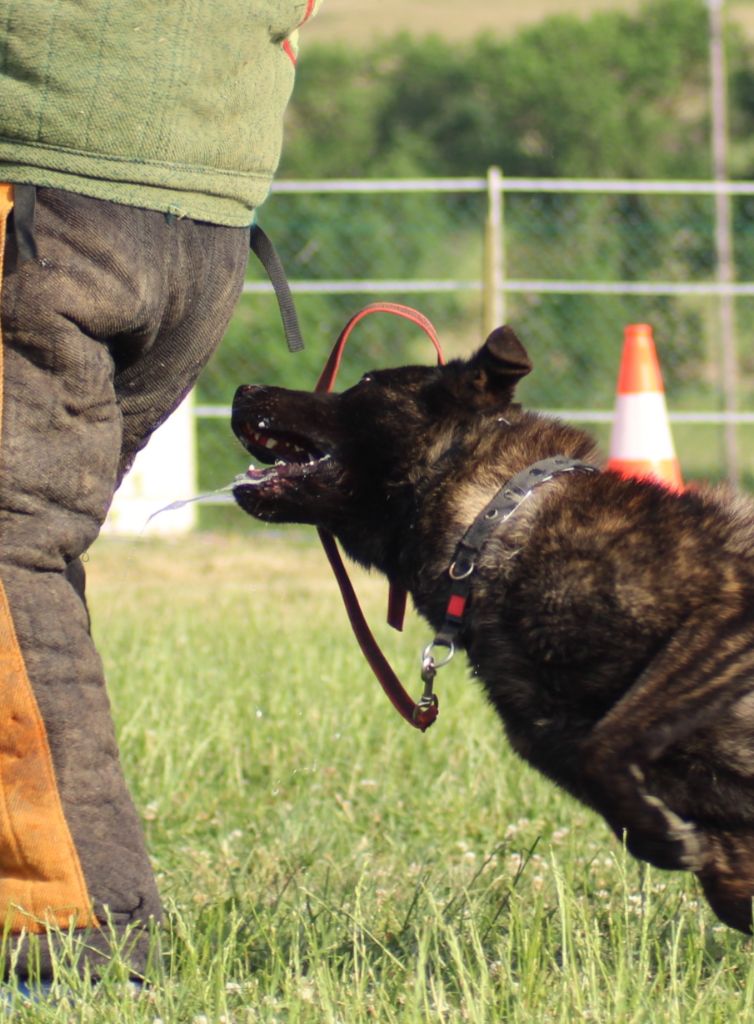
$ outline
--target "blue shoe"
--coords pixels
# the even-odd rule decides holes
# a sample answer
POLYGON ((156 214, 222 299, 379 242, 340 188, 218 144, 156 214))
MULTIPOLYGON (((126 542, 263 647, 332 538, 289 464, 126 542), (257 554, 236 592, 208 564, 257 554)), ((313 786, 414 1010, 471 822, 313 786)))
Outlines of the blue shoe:
POLYGON ((0 1013, 7 1012, 15 1004, 23 1001, 32 1002, 41 1002, 49 999, 52 993, 52 980, 44 979, 31 983, 24 979, 17 979, 0 984, 0 1013))
POLYGON ((26 979, 18 979, 15 986, 19 994, 24 998, 33 1001, 39 1001, 48 998, 52 991, 52 981, 48 979, 40 979, 31 984, 26 979))
MULTIPOLYGON (((41 979, 31 983, 25 979, 18 978, 0 984, 0 1013, 11 1008, 14 1002, 25 1001, 35 1003, 49 1000, 56 1002, 71 998, 73 994, 68 990, 54 987, 52 979, 41 979)), ((134 996, 139 995, 144 988, 144 984, 141 980, 131 979, 126 984, 128 993, 134 996)))

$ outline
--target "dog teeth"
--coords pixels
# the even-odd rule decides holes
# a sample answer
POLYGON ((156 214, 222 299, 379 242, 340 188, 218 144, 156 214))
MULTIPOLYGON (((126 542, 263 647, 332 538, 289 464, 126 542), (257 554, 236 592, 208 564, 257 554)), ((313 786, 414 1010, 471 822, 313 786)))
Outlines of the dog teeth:
POLYGON ((261 428, 270 426, 266 420, 258 422, 258 429, 247 429, 246 434, 246 439, 250 446, 276 454, 275 466, 279 466, 289 462, 298 462, 302 464, 311 464, 321 461, 320 457, 308 447, 301 445, 290 439, 277 439, 263 432, 261 428))

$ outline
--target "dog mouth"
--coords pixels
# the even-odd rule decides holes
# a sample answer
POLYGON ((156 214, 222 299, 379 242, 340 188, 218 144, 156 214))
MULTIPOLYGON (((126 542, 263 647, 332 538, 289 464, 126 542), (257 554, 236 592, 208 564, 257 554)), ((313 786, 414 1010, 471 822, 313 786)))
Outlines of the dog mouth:
POLYGON ((254 459, 264 464, 262 467, 250 465, 246 472, 237 479, 236 487, 253 487, 276 482, 303 480, 323 469, 332 458, 331 454, 314 443, 311 439, 296 433, 280 430, 271 430, 265 422, 254 426, 246 423, 237 425, 236 430, 237 436, 254 459))

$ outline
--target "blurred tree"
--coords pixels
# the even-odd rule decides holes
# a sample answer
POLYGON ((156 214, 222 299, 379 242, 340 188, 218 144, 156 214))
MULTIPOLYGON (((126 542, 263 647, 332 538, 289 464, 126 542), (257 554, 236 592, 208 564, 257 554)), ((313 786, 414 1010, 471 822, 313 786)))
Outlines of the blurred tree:
POLYGON ((464 45, 433 38, 416 40, 404 35, 364 53, 330 45, 312 48, 302 62, 281 172, 289 176, 368 176, 392 174, 478 174, 494 163, 511 175, 636 177, 703 177, 709 175, 707 95, 708 79, 707 18, 703 0, 654 0, 638 14, 604 13, 584 21, 568 16, 553 17, 509 39, 480 38, 464 45))

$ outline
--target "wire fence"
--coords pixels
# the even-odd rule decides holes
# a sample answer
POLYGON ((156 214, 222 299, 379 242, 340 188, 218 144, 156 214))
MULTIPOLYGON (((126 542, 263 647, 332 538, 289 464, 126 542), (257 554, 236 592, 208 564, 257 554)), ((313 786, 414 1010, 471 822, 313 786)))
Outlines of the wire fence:
MULTIPOLYGON (((293 358, 286 354, 271 288, 260 268, 251 263, 243 297, 221 349, 198 382, 197 403, 201 487, 220 486, 244 459, 228 440, 229 401, 237 384, 256 381, 310 388, 343 322, 367 301, 388 297, 417 306, 435 322, 449 355, 466 355, 480 344, 488 330, 504 321, 513 324, 531 354, 536 370, 520 387, 525 404, 593 425, 604 444, 609 424, 625 324, 646 321, 653 326, 665 382, 676 444, 686 476, 715 480, 726 475, 754 487, 754 412, 754 354, 750 341, 754 311, 754 184, 740 183, 506 178, 494 167, 484 178, 278 181, 259 221, 277 245, 289 275, 307 344, 306 352, 293 358), (721 208, 730 219, 733 246, 730 264, 723 267, 717 245, 721 208)), ((355 377, 368 368, 430 358, 408 327, 368 321, 348 357, 348 369, 355 377)))

